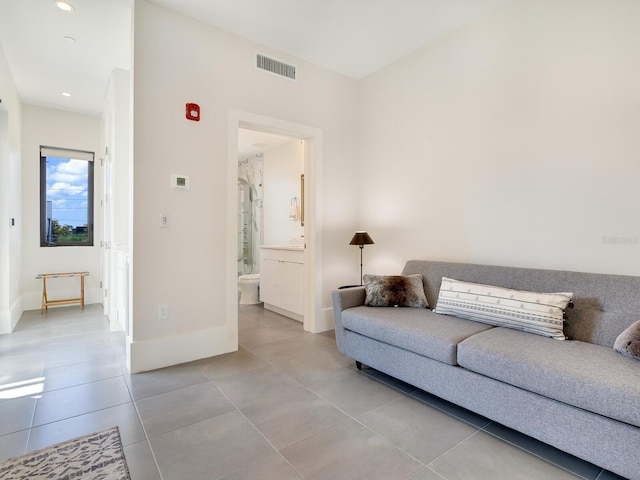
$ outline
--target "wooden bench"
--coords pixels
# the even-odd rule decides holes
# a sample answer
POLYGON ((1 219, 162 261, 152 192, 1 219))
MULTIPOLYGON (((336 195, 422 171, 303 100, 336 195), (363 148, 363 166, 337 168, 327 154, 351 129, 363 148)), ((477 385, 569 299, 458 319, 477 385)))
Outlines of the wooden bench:
POLYGON ((70 272, 64 273, 41 274, 37 275, 35 279, 42 279, 43 281, 42 299, 41 312, 42 313, 51 305, 56 305, 79 304, 84 308, 84 282, 85 276, 89 276, 89 272, 70 272), (47 279, 58 278, 65 278, 67 277, 80 277, 80 298, 76 298, 55 300, 49 300, 47 296, 47 279))

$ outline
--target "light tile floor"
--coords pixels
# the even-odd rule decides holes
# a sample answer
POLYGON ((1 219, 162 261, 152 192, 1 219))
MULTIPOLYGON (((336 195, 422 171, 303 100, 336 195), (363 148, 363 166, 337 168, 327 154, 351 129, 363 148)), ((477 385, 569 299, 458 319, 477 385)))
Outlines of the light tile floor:
POLYGON ((316 335, 304 332, 300 323, 253 306, 240 306, 239 325, 240 348, 238 352, 142 374, 128 375, 124 367, 124 334, 110 333, 100 306, 93 305, 81 310, 75 307, 52 309, 42 316, 39 311, 25 312, 14 334, 0 336, 0 460, 118 424, 133 480, 266 479, 388 480, 561 479, 576 478, 610 480, 621 478, 371 369, 356 370, 354 363, 337 352, 332 332, 316 335))

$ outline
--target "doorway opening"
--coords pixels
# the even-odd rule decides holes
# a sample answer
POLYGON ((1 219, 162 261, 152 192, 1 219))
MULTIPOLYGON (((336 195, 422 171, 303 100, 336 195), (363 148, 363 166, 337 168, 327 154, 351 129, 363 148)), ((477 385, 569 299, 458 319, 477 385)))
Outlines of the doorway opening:
POLYGON ((298 138, 248 129, 240 127, 238 139, 238 268, 241 305, 263 304, 265 309, 302 322, 304 317, 304 229, 302 211, 304 205, 302 183, 305 159, 304 141, 298 138))
MULTIPOLYGON (((298 196, 299 208, 304 208, 304 228, 301 224, 301 219, 290 223, 291 227, 296 224, 305 237, 300 236, 300 246, 303 251, 304 269, 302 284, 304 293, 303 310, 303 329, 314 333, 326 330, 323 323, 318 321, 318 312, 320 311, 321 261, 321 218, 318 214, 321 206, 320 198, 315 193, 319 191, 321 158, 322 131, 312 127, 245 112, 232 110, 229 115, 229 161, 228 165, 229 205, 240 205, 240 193, 245 186, 240 181, 239 158, 239 138, 241 132, 248 131, 280 137, 284 143, 295 139, 301 146, 304 153, 302 173, 298 178, 298 188, 295 194, 289 194, 288 213, 293 213, 294 198, 298 196), (303 191, 305 195, 304 207, 301 196, 303 191)), ((237 315, 238 267, 243 261, 244 255, 241 237, 244 221, 239 228, 240 208, 230 208, 228 216, 228 290, 230 294, 228 298, 229 326, 235 333, 236 343, 238 322, 237 315)), ((270 227, 264 225, 264 212, 257 211, 257 215, 262 215, 263 232, 257 234, 261 243, 270 243, 268 235, 264 236, 270 227)), ((295 239, 294 235, 290 235, 286 242, 283 236, 283 244, 295 239)), ((286 222, 291 222, 287 214, 286 222)))
POLYGON ((243 128, 238 129, 238 275, 260 274, 260 245, 286 245, 295 237, 302 238, 303 232, 300 223, 300 218, 291 218, 289 207, 295 201, 299 206, 301 194, 299 180, 304 168, 304 152, 302 148, 301 140, 291 137, 243 128))

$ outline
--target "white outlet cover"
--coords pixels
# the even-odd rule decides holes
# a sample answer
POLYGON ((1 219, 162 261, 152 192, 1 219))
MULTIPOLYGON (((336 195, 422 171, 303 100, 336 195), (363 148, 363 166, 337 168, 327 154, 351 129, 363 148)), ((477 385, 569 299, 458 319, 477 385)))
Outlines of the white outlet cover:
POLYGON ((189 176, 183 175, 171 175, 171 188, 179 190, 189 190, 190 186, 190 181, 189 176))

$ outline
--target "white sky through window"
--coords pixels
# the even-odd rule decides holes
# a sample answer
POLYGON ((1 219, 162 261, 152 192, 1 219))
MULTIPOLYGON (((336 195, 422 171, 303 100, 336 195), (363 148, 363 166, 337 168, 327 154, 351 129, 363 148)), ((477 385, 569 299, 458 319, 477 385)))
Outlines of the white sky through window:
POLYGON ((47 170, 46 191, 47 201, 52 201, 52 218, 58 221, 60 225, 70 225, 74 227, 87 225, 88 187, 88 161, 48 156, 47 161, 47 170))

